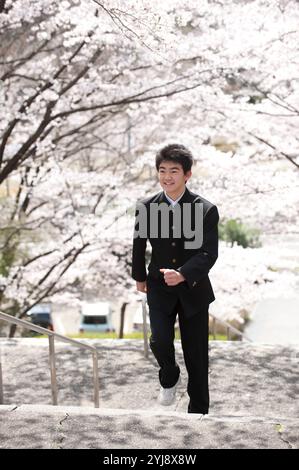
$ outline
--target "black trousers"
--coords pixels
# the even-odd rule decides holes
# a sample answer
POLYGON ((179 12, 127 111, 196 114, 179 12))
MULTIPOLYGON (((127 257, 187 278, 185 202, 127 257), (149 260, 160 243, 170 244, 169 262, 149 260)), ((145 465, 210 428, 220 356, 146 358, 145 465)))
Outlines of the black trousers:
POLYGON ((184 315, 183 309, 179 301, 178 301, 170 315, 156 306, 149 309, 151 329, 150 347, 160 367, 159 374, 160 385, 165 388, 173 387, 176 383, 180 374, 180 369, 175 359, 174 336, 174 327, 177 315, 178 315, 181 337, 181 341, 185 363, 188 375, 188 384, 187 391, 190 399, 188 407, 188 413, 198 413, 207 414, 209 407, 208 364, 208 337, 209 333, 208 322, 209 317, 208 310, 208 305, 200 309, 198 313, 189 318, 184 315))

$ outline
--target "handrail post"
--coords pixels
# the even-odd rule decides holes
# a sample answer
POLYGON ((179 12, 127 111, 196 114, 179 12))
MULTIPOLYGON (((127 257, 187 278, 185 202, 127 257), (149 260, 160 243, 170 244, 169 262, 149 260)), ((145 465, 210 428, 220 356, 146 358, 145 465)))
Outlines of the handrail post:
POLYGON ((49 361, 50 365, 51 381, 52 402, 52 403, 55 407, 58 403, 57 395, 57 381, 56 376, 55 355, 55 351, 54 338, 53 334, 48 336, 49 340, 49 361))
POLYGON ((229 326, 227 328, 227 338, 229 342, 231 339, 231 330, 229 326))
POLYGON ((0 346, 0 402, 1 406, 4 402, 3 383, 2 374, 2 357, 1 344, 0 346))
POLYGON ((149 354, 148 337, 147 320, 146 299, 146 298, 144 295, 144 297, 142 300, 142 306, 143 324, 143 330, 144 348, 144 357, 147 358, 148 358, 149 354))
MULTIPOLYGON (((0 311, 0 318, 11 324, 20 325, 32 331, 34 331, 40 334, 44 334, 48 336, 49 344, 49 361, 51 378, 51 382, 52 404, 57 406, 58 402, 57 395, 58 397, 56 376, 55 355, 55 350, 54 339, 57 338, 61 340, 92 351, 93 355, 93 368, 94 390, 94 397, 95 407, 99 407, 99 386, 98 363, 98 356, 96 347, 85 344, 78 341, 56 333, 48 330, 48 329, 33 324, 27 321, 19 319, 0 311)), ((3 400, 3 389, 1 365, 1 356, 0 358, 0 405, 3 400)), ((1 352, 1 343, 0 345, 0 354, 1 352)))
POLYGON ((213 334, 213 339, 216 340, 216 319, 213 315, 212 323, 213 321, 212 325, 214 326, 212 326, 213 334))
POLYGON ((97 351, 94 351, 93 354, 93 372, 94 392, 94 404, 95 408, 99 408, 99 385, 98 366, 98 356, 97 351))

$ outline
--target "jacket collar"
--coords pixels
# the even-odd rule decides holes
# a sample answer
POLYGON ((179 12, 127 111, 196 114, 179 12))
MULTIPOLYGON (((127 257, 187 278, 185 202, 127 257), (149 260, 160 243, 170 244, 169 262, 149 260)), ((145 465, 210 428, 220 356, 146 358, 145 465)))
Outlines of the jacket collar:
MULTIPOLYGON (((183 195, 177 204, 181 204, 194 201, 193 200, 195 195, 189 191, 187 187, 186 187, 183 195)), ((168 204, 166 205, 170 205, 170 203, 166 197, 164 191, 162 191, 159 196, 159 198, 158 202, 160 203, 164 202, 168 204)))

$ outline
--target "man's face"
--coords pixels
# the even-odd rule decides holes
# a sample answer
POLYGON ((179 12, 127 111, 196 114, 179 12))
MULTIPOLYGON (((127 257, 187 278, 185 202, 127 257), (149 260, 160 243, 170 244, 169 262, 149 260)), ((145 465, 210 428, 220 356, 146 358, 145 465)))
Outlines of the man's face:
POLYGON ((168 161, 162 161, 159 167, 158 174, 160 184, 164 191, 171 197, 171 195, 178 197, 184 190, 186 181, 190 178, 191 174, 191 170, 184 174, 183 168, 181 164, 168 161))

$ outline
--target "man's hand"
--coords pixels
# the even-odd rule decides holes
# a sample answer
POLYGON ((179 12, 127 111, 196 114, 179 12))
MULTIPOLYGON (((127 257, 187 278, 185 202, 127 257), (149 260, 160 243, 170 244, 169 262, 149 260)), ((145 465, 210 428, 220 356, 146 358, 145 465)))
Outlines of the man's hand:
POLYGON ((147 291, 147 288, 146 281, 141 282, 137 281, 136 282, 136 287, 137 291, 144 293, 148 292, 147 291))
POLYGON ((167 285, 170 286, 175 286, 182 282, 186 281, 185 280, 184 276, 179 272, 175 270, 171 269, 167 269, 163 268, 164 269, 160 269, 160 273, 161 271, 164 275, 164 279, 167 285))

